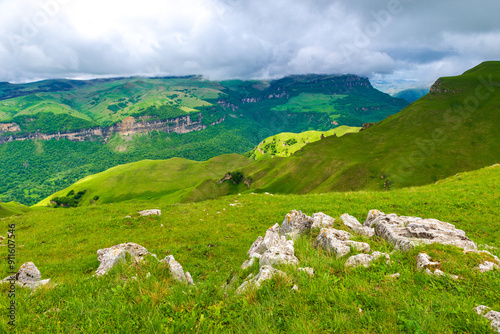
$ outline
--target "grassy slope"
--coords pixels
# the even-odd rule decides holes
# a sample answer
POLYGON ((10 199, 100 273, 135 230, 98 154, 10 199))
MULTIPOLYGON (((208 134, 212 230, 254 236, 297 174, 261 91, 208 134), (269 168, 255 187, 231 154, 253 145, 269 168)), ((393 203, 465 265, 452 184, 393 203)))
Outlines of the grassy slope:
MULTIPOLYGON (((244 169, 244 174, 253 178, 255 182, 254 188, 264 191, 291 193, 338 191, 366 189, 384 189, 384 185, 391 187, 401 187, 431 183, 458 172, 472 170, 499 162, 500 158, 500 127, 498 113, 500 106, 500 62, 486 62, 460 76, 439 79, 441 91, 429 94, 398 113, 370 128, 359 133, 339 138, 330 137, 307 146, 290 158, 281 158, 257 162, 244 169), (490 88, 496 92, 479 101, 478 106, 468 111, 456 111, 453 106, 462 106, 475 96, 477 87, 482 85, 480 78, 487 78, 491 76, 494 83, 490 88)), ((489 93, 487 88, 482 88, 481 94, 489 93)))
POLYGON ((14 202, 10 202, 8 203, 0 203, 0 218, 2 218, 14 215, 19 215, 28 212, 30 209, 26 206, 19 203, 14 202))
MULTIPOLYGON (((226 296, 220 287, 225 280, 237 274, 237 287, 250 272, 256 274, 257 266, 242 272, 239 268, 252 242, 270 226, 281 222, 285 214, 292 209, 299 209, 308 214, 321 211, 337 218, 346 211, 362 221, 370 209, 377 208, 383 211, 438 219, 453 223, 477 243, 500 247, 500 223, 496 205, 499 201, 500 167, 496 166, 455 176, 431 185, 385 192, 360 192, 301 195, 236 195, 199 203, 171 205, 160 200, 127 202, 73 209, 37 210, 18 218, 8 218, 4 225, 16 223, 18 251, 17 266, 27 261, 34 261, 45 278, 50 278, 57 286, 32 293, 24 289, 17 289, 18 333, 30 333, 42 330, 46 333, 71 332, 138 332, 143 333, 170 332, 331 332, 427 332, 440 333, 463 332, 488 333, 489 322, 473 313, 473 306, 485 304, 499 311, 500 271, 479 274, 471 269, 482 260, 479 255, 466 255, 451 247, 427 247, 410 252, 391 254, 392 264, 377 263, 369 269, 345 270, 345 258, 338 259, 313 249, 311 245, 317 232, 302 237, 294 246, 301 266, 312 266, 316 272, 314 279, 299 273, 293 267, 281 266, 299 287, 299 293, 290 293, 290 283, 279 279, 265 284, 261 290, 237 297, 231 289, 226 296), (171 253, 197 281, 196 287, 189 288, 172 280, 166 271, 157 265, 122 266, 103 278, 90 278, 98 266, 96 250, 124 242, 137 242, 161 258, 171 253), (441 261, 445 272, 459 275, 464 279, 432 278, 416 270, 416 255, 424 249, 436 260, 441 261), (137 217, 136 210, 159 208, 164 212, 161 217, 137 217), (399 280, 388 280, 384 275, 401 273, 399 280), (139 280, 130 279, 135 274, 139 280)), ((391 251, 390 247, 379 238, 367 240, 374 250, 391 251)), ((1 275, 7 276, 7 265, 5 260, 1 265, 1 275)), ((7 330, 6 317, 1 317, 0 329, 7 330)), ((4 297, 8 289, 5 285, 1 287, 4 297)))
POLYGON ((307 144, 321 140, 321 136, 327 137, 335 135, 338 137, 342 136, 347 133, 353 133, 358 132, 361 128, 341 126, 325 132, 315 131, 307 131, 300 133, 281 133, 267 138, 258 145, 251 153, 251 158, 255 160, 260 160, 273 157, 285 157, 293 155, 297 151, 299 150, 307 144))
POLYGON ((185 193, 190 191, 201 183, 208 179, 219 180, 220 176, 231 170, 252 163, 249 159, 237 154, 231 154, 216 157, 204 162, 200 162, 177 158, 166 160, 145 160, 130 164, 117 166, 101 173, 89 176, 45 199, 38 203, 37 206, 45 206, 49 204, 51 198, 65 196, 73 189, 75 193, 85 190, 85 194, 81 200, 82 205, 91 205, 94 196, 99 196, 98 204, 117 202, 134 199, 140 200, 163 197, 168 197, 168 201, 173 203, 181 201, 185 193))

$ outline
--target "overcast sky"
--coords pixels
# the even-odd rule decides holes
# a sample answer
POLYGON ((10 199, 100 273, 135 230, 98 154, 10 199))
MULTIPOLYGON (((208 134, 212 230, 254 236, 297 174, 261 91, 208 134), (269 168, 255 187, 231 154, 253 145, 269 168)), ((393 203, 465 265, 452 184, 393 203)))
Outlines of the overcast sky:
POLYGON ((146 75, 150 76, 200 74, 210 79, 240 78, 247 79, 277 78, 290 74, 315 73, 351 73, 369 77, 375 84, 400 85, 406 87, 425 85, 436 80, 439 76, 459 74, 482 61, 500 59, 500 0, 272 0, 0 0, 0 81, 23 82, 49 78, 92 78, 106 76, 146 75))

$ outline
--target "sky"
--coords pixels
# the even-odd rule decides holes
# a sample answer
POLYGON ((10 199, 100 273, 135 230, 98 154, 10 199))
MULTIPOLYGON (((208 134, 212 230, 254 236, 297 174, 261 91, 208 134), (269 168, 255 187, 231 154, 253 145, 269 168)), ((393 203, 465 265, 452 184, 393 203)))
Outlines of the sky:
POLYGON ((212 80, 233 79, 273 79, 293 74, 353 74, 368 77, 375 86, 387 91, 406 88, 428 86, 440 76, 457 75, 483 61, 500 59, 500 1, 490 0, 221 0, 0 0, 0 81, 25 82, 54 78, 71 78, 82 79, 123 76, 173 76, 197 74, 212 80))

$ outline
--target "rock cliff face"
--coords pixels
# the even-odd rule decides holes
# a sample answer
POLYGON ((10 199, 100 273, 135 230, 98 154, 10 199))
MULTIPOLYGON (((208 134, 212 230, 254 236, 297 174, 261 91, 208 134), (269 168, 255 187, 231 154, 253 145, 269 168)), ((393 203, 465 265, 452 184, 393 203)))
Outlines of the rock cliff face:
MULTIPOLYGON (((19 135, 15 134, 21 130, 17 124, 13 123, 8 123, 0 124, 0 140, 0 144, 12 141, 33 140, 45 140, 65 138, 74 141, 99 140, 105 139, 105 141, 115 133, 127 136, 139 133, 145 133, 153 131, 162 131, 168 133, 176 132, 181 134, 196 131, 200 131, 208 127, 202 123, 202 115, 198 114, 199 117, 197 121, 193 121, 190 115, 164 120, 155 120, 150 117, 140 117, 138 120, 131 116, 126 118, 121 122, 109 127, 98 127, 87 129, 83 129, 75 132, 51 134, 46 134, 38 132, 34 133, 19 135)), ((222 123, 224 117, 209 125, 213 126, 222 123)))

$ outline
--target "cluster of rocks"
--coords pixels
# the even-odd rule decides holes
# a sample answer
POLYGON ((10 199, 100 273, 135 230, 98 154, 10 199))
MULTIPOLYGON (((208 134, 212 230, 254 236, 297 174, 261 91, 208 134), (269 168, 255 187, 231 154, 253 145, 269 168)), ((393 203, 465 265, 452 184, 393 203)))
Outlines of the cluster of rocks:
MULTIPOLYGON (((419 253, 417 257, 417 268, 420 270, 425 270, 425 272, 429 275, 439 276, 443 276, 446 275, 440 268, 441 268, 441 264, 439 262, 435 262, 431 261, 432 259, 428 254, 424 253, 419 253)), ((450 277, 454 279, 458 279, 459 277, 455 275, 448 275, 450 277)))
POLYGON ((131 256, 135 263, 142 261, 147 254, 155 259, 160 263, 163 263, 167 265, 172 276, 175 280, 189 284, 194 284, 193 280, 189 272, 184 273, 183 267, 176 261, 172 255, 167 256, 162 260, 158 260, 156 254, 150 253, 142 246, 135 243, 125 243, 116 245, 109 248, 99 249, 97 253, 100 264, 99 268, 96 270, 95 275, 100 276, 107 274, 111 268, 112 268, 117 264, 125 261, 127 252, 131 256))
POLYGON ((480 315, 489 320, 491 320, 491 324, 490 325, 492 329, 498 333, 500 333, 500 312, 494 311, 490 308, 486 306, 482 305, 479 305, 473 309, 480 315))
POLYGON ((33 262, 27 262, 22 265, 17 273, 13 275, 7 277, 2 280, 3 284, 4 283, 10 282, 22 287, 27 287, 33 289, 35 289, 41 286, 48 284, 50 281, 50 279, 41 280, 41 274, 39 270, 33 262))

